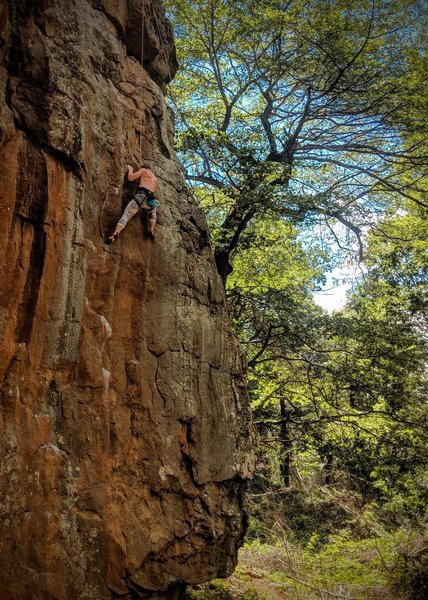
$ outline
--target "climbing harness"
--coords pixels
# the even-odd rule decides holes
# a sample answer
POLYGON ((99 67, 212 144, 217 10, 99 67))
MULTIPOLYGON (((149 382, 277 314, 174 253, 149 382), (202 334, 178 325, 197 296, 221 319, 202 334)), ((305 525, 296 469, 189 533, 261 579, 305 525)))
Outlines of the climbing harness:
POLYGON ((153 192, 143 187, 139 187, 136 194, 134 198, 140 208, 150 213, 158 204, 158 203, 153 192))

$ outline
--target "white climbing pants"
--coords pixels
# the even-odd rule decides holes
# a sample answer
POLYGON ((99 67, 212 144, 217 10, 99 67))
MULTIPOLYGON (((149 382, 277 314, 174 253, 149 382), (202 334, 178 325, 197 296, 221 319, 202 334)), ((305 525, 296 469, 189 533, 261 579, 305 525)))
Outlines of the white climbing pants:
MULTIPOLYGON (((124 228, 130 219, 140 210, 140 206, 138 204, 135 200, 131 200, 126 207, 121 217, 118 222, 124 228)), ((156 208, 154 208, 149 211, 145 209, 143 209, 147 216, 150 221, 156 221, 156 208)))
POLYGON ((141 209, 135 200, 131 200, 126 207, 121 217, 118 222, 118 224, 122 225, 123 227, 124 228, 130 219, 141 209))

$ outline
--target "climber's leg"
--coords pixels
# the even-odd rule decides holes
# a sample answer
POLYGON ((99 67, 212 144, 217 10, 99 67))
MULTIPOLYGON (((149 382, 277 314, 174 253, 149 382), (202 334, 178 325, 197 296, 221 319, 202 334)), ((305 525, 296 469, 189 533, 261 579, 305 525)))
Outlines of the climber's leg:
POLYGON ((135 200, 131 200, 126 207, 122 215, 117 224, 114 232, 106 241, 107 244, 110 244, 118 239, 120 233, 125 227, 129 220, 139 211, 140 207, 135 200))
POLYGON ((149 234, 152 238, 156 237, 155 227, 156 221, 150 220, 149 221, 149 234))
POLYGON ((154 208, 149 214, 148 216, 149 218, 148 222, 149 226, 149 234, 152 238, 156 237, 155 228, 157 217, 156 208, 154 208))
POLYGON ((121 217, 118 222, 118 226, 120 225, 122 230, 125 226, 126 226, 129 220, 138 212, 140 208, 136 201, 135 200, 131 200, 126 207, 121 217))

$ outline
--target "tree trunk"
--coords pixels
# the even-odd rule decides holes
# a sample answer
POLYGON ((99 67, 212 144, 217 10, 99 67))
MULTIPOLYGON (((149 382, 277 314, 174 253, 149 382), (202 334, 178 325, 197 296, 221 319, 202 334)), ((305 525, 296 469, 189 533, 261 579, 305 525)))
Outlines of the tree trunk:
POLYGON ((330 485, 333 481, 333 456, 331 452, 328 452, 326 456, 326 462, 324 468, 324 473, 325 475, 324 480, 326 485, 330 485))
POLYGON ((292 445, 289 428, 289 411, 287 410, 285 401, 282 397, 280 400, 281 423, 280 436, 280 442, 282 447, 281 462, 280 470, 285 488, 290 486, 290 475, 291 453, 292 445))

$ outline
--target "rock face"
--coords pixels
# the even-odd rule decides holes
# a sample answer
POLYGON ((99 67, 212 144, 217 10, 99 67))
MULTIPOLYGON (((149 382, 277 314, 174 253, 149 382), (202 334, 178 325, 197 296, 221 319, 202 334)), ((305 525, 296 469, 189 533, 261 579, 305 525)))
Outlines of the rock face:
POLYGON ((171 31, 160 2, 136 0, 9 0, 0 4, 0 341, 0 473, 0 597, 10 600, 39 599, 180 598, 184 585, 230 574, 245 527, 243 489, 253 467, 253 436, 239 352, 230 329, 221 282, 215 270, 204 217, 186 191, 182 171, 173 151, 171 119, 160 87, 174 75, 176 65, 171 31), (134 190, 124 180, 126 162, 136 167, 147 159, 158 177, 159 206, 156 242, 147 238, 140 214, 132 219, 115 246, 103 244, 134 190))

